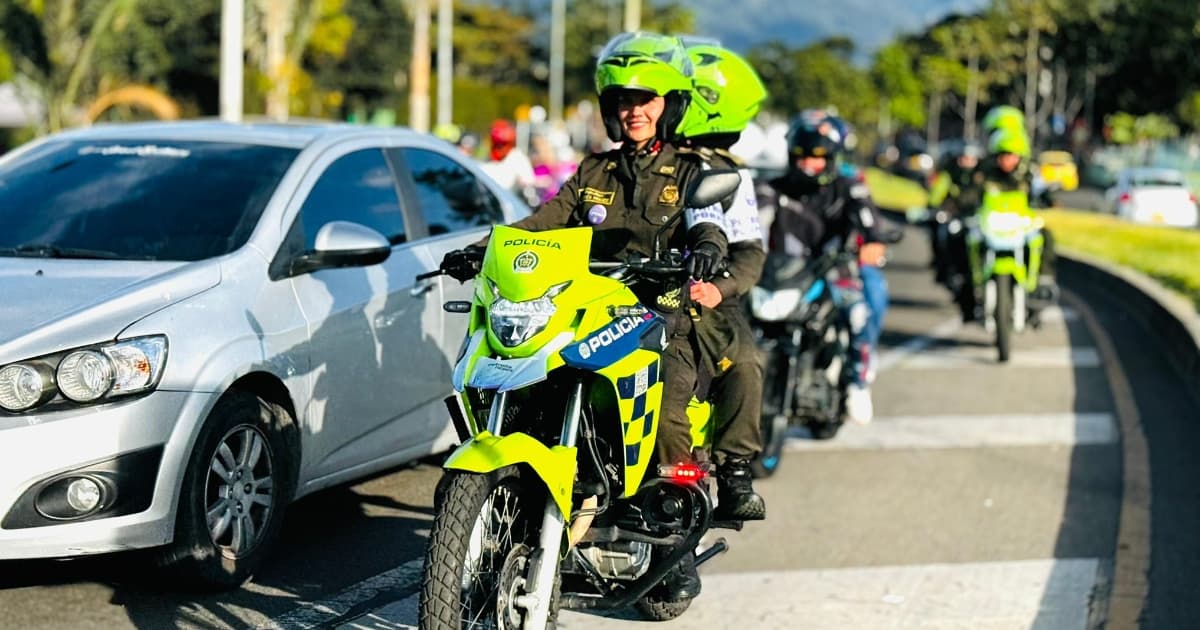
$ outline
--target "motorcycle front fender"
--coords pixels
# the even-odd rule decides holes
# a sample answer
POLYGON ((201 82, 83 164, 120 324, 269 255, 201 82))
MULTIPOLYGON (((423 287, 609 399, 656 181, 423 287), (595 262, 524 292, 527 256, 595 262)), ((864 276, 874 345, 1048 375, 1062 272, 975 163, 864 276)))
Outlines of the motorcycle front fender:
POLYGON ((460 446, 449 456, 443 467, 448 470, 456 470, 478 473, 488 473, 510 465, 524 464, 530 467, 544 484, 565 518, 569 519, 571 513, 573 484, 576 471, 576 458, 577 448, 560 446, 548 447, 527 434, 515 433, 501 437, 482 431, 460 446))
POLYGON ((990 276, 1008 275, 1013 277, 1016 283, 1023 286, 1026 280, 1026 271, 1025 267, 1012 257, 1001 257, 996 260, 992 269, 990 276))

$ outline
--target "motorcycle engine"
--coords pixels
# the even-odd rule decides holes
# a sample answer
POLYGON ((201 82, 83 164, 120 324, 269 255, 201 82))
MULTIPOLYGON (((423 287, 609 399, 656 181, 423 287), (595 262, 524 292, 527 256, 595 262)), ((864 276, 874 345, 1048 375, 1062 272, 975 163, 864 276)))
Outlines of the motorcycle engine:
POLYGON ((584 559, 602 576, 609 579, 634 580, 642 576, 649 568, 652 547, 649 543, 629 541, 619 541, 615 542, 582 546, 577 549, 584 559))

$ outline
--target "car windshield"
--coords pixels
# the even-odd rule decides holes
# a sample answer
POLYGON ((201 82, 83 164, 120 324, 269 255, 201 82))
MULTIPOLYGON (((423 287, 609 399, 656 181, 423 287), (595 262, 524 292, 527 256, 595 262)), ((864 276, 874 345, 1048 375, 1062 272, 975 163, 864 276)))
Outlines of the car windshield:
POLYGON ((1183 182, 1182 175, 1176 172, 1164 171, 1160 172, 1135 173, 1132 179, 1135 186, 1149 187, 1158 186, 1162 186, 1175 187, 1182 186, 1183 182))
POLYGON ((230 253, 246 242, 273 191, 299 150, 289 148, 232 143, 148 140, 62 141, 41 145, 0 168, 0 256, 195 261, 230 253))

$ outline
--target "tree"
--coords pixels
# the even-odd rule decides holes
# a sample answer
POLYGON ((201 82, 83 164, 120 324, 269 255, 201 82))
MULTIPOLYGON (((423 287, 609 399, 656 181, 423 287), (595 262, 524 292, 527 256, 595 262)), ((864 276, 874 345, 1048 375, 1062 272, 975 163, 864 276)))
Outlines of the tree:
MULTIPOLYGON (((925 123, 924 100, 924 90, 921 80, 913 70, 913 60, 907 46, 900 42, 893 42, 881 48, 875 55, 871 69, 871 75, 876 87, 884 102, 888 119, 903 126, 920 127, 925 123)), ((889 133, 891 129, 881 129, 881 133, 889 133)))
POLYGON ((39 126, 39 132, 59 130, 78 121, 80 106, 98 94, 101 76, 125 78, 120 60, 96 54, 98 50, 108 50, 130 32, 129 25, 136 15, 137 0, 110 0, 82 3, 75 0, 8 0, 0 5, 0 36, 15 71, 33 85, 46 106, 46 118, 39 126))

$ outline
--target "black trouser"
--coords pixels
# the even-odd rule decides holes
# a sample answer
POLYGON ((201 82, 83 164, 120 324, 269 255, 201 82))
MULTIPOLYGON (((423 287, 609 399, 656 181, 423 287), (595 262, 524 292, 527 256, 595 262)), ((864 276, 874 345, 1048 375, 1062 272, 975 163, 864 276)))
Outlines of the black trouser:
POLYGON ((735 327, 737 332, 732 366, 727 371, 713 379, 709 396, 713 404, 713 411, 717 429, 714 444, 714 459, 721 465, 727 457, 753 459, 762 451, 761 416, 763 389, 763 368, 758 359, 758 352, 745 310, 739 300, 731 300, 719 307, 735 327))
POLYGON ((679 312, 666 315, 668 327, 669 344, 661 358, 661 370, 663 385, 662 402, 656 438, 656 452, 660 465, 692 461, 692 442, 690 422, 687 415, 687 408, 695 391, 697 380, 697 360, 699 353, 692 332, 691 322, 686 313, 679 312))

